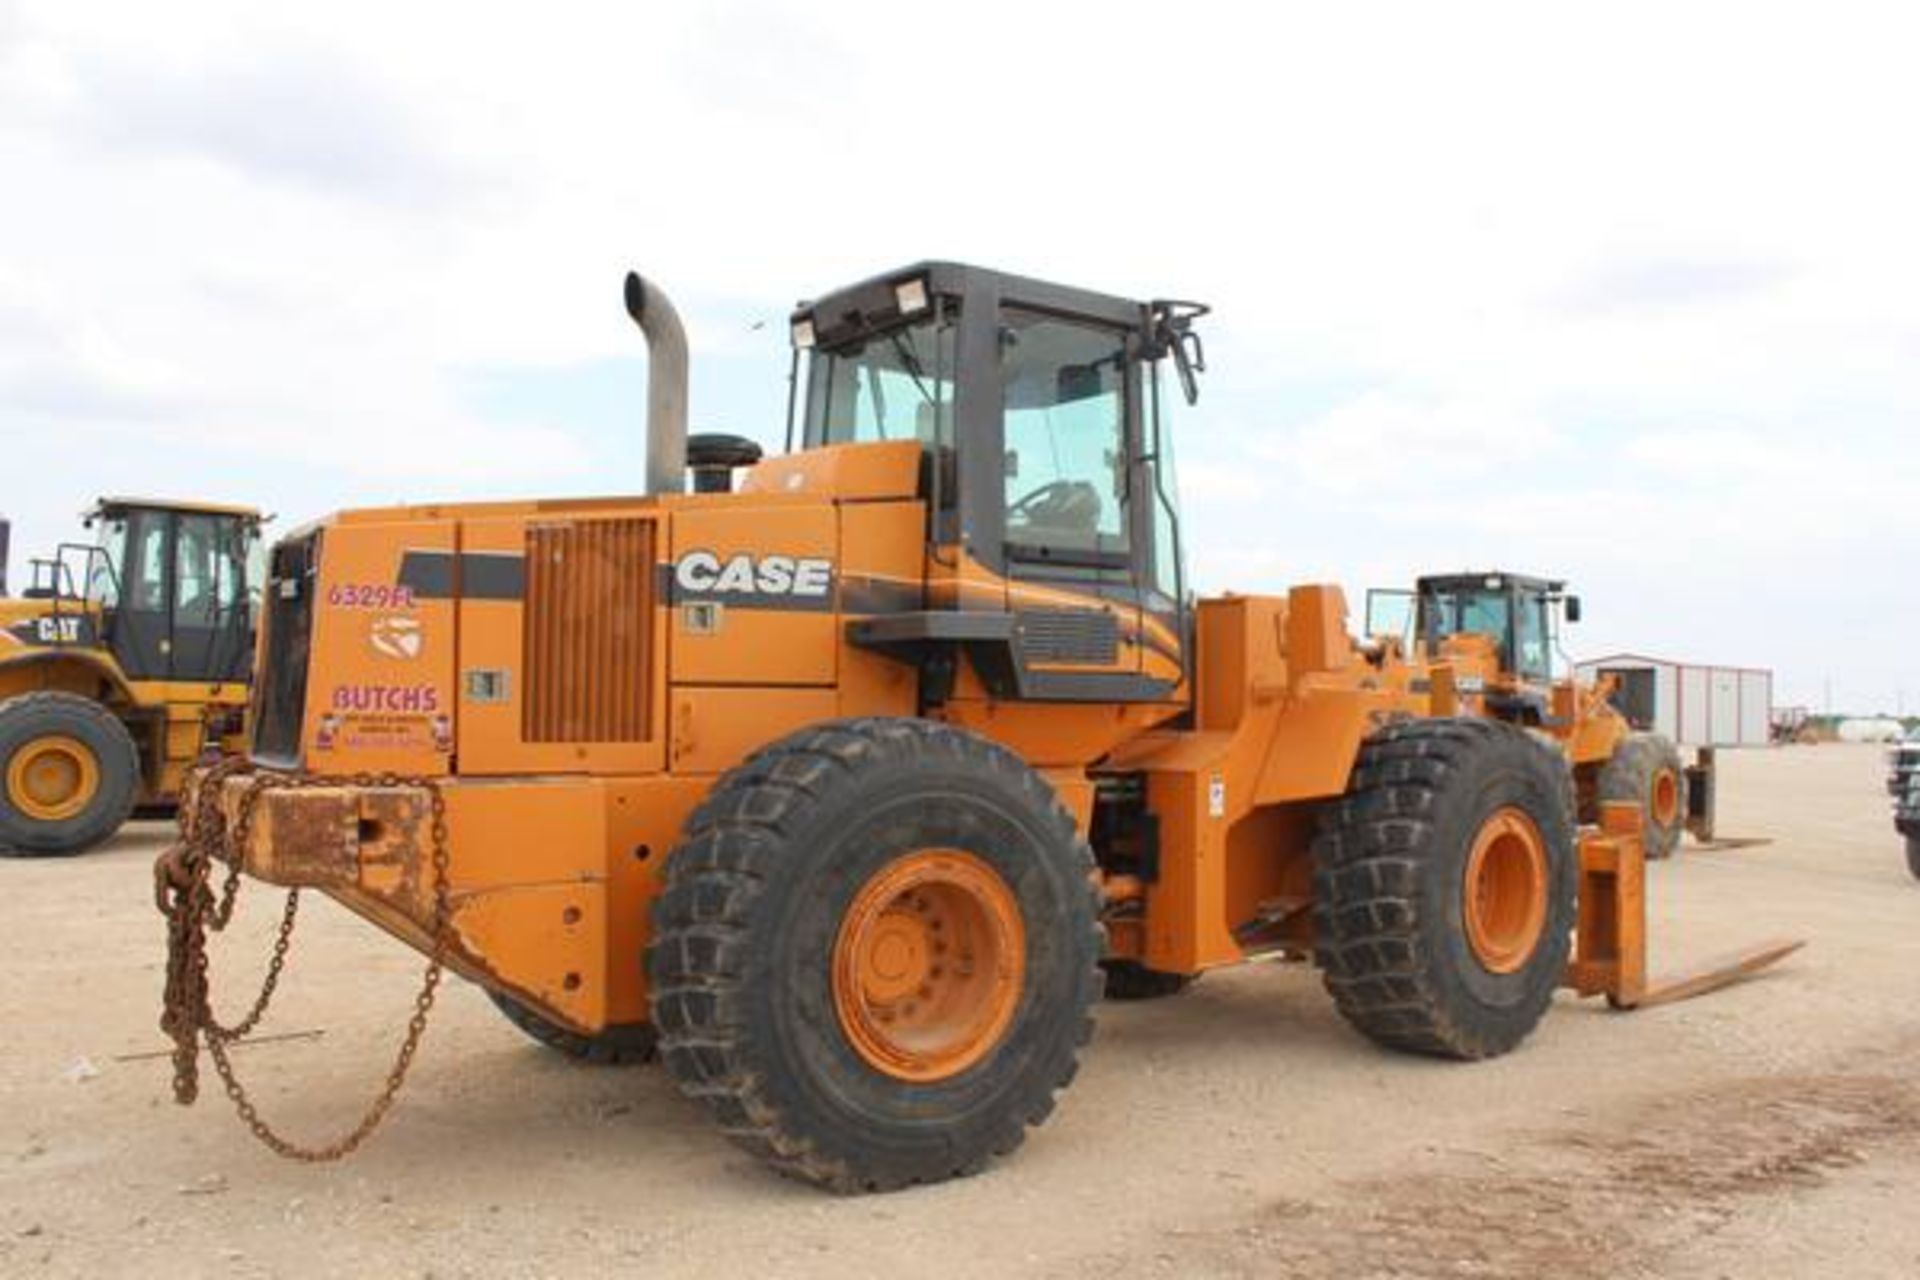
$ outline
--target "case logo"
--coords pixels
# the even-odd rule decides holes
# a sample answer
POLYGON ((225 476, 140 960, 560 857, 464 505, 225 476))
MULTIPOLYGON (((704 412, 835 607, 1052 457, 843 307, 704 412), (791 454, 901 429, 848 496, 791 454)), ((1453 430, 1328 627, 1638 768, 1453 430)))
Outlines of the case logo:
POLYGON ((744 553, 725 558, 708 551, 690 551, 679 559, 674 568, 675 585, 683 595, 714 597, 782 596, 822 599, 830 593, 833 562, 824 558, 805 558, 780 555, 757 557, 744 553))

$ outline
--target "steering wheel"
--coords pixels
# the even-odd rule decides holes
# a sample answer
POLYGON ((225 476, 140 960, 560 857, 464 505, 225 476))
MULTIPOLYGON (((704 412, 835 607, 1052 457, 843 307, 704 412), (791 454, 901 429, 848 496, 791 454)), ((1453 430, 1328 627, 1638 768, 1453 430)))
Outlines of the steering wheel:
POLYGON ((1009 505, 1007 511, 1008 519, 1022 518, 1027 525, 1075 531, 1091 531, 1098 527, 1100 512, 1099 494, 1092 484, 1082 480, 1055 480, 1042 485, 1009 505))

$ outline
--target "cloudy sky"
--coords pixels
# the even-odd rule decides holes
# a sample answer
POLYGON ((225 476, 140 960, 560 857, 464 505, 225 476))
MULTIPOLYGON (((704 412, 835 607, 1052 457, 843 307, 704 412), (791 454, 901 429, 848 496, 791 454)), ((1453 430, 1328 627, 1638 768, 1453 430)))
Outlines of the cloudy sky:
POLYGON ((338 507, 410 499, 619 492, 639 483, 644 361, 620 307, 620 275, 636 265, 672 290, 693 331, 695 426, 781 439, 787 309, 795 299, 918 257, 959 258, 1121 293, 1209 300, 1207 394, 1184 422, 1182 467, 1197 579, 1207 589, 1269 590, 1312 579, 1363 589, 1429 570, 1496 565, 1572 578, 1587 606, 1568 646, 1776 668, 1778 700, 1858 710, 1920 709, 1920 37, 1907 6, 1587 5, 756 4, 515 6, 0 3, 0 511, 15 519, 15 561, 74 532, 72 516, 96 492, 140 491, 258 502, 290 524, 338 507))

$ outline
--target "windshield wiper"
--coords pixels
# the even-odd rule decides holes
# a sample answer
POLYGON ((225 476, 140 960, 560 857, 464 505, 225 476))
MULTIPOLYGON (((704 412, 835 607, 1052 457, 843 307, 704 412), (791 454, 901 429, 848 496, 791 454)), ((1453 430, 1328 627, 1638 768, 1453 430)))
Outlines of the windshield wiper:
POLYGON ((930 405, 937 404, 936 397, 928 390, 924 377, 924 368, 914 353, 897 332, 889 335, 890 341, 900 359, 902 367, 908 374, 925 402, 930 405))

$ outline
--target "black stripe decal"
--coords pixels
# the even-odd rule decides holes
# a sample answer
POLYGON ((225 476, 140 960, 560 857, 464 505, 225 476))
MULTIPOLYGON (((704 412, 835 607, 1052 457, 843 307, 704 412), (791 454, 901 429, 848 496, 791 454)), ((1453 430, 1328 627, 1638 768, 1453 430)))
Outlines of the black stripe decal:
POLYGON ((441 551, 409 550, 404 552, 397 578, 397 585, 411 590, 416 598, 433 600, 452 599, 456 594, 456 567, 458 592, 461 598, 472 600, 520 600, 524 597, 525 557, 518 552, 466 552, 458 554, 441 551))
MULTIPOLYGON (((754 592, 690 592, 680 587, 672 564, 656 565, 656 598, 674 605, 698 602, 718 603, 735 609, 778 612, 839 612, 874 615, 914 611, 923 606, 923 591, 918 583, 859 575, 835 580, 826 595, 754 592)), ((525 565, 522 553, 494 552, 465 552, 458 555, 445 551, 409 550, 403 553, 396 585, 410 589, 417 599, 442 600, 456 598, 455 564, 458 568, 457 594, 466 600, 522 600, 525 592, 525 565)))
POLYGON ((656 571, 656 596, 674 606, 696 603, 714 603, 731 610, 778 612, 834 612, 837 577, 830 578, 827 592, 814 595, 752 591, 690 591, 680 585, 673 564, 659 564, 656 571))

